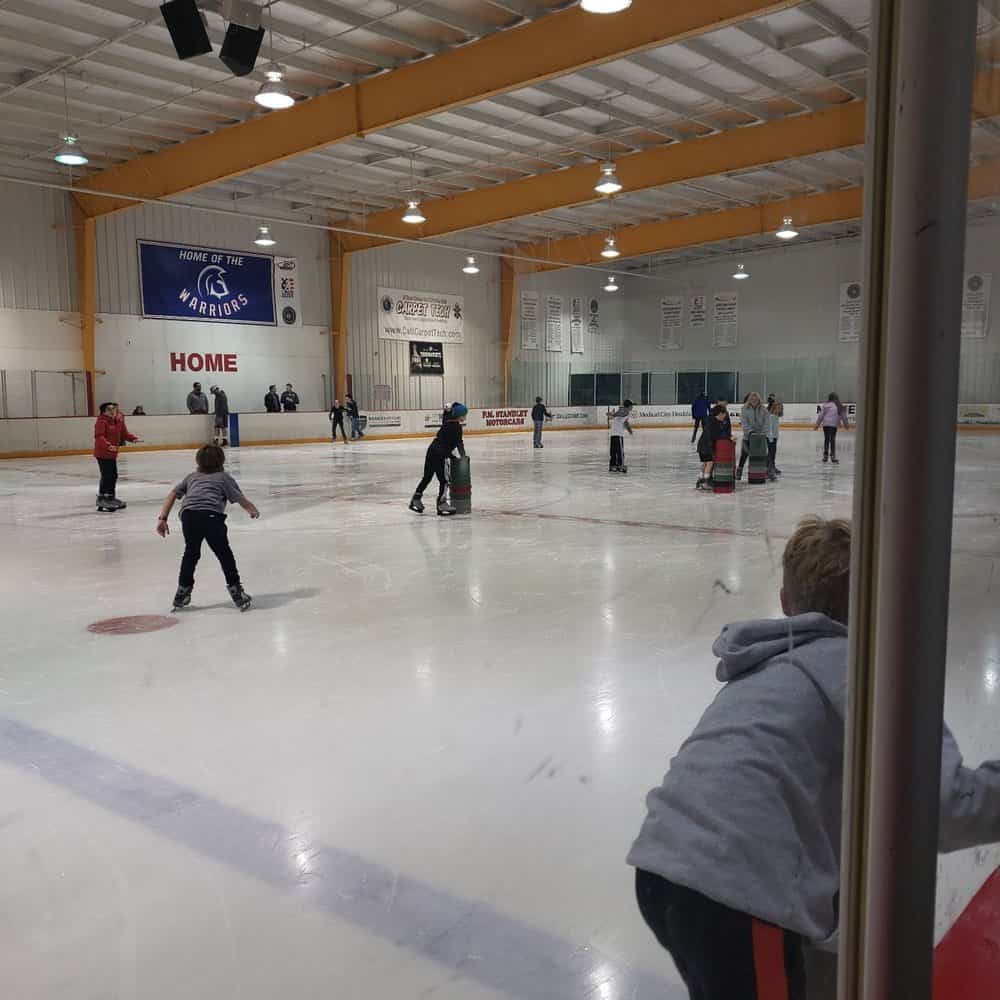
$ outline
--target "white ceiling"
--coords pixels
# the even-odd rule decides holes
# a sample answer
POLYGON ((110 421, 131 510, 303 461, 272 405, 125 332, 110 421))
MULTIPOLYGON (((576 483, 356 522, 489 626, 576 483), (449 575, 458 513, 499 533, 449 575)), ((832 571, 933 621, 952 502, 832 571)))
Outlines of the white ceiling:
MULTIPOLYGON (((401 205, 410 194, 429 200, 629 152, 670 144, 864 98, 870 0, 823 0, 562 77, 485 101, 374 133, 262 168, 183 197, 189 203, 238 209, 250 218, 295 219, 363 225, 364 214, 401 205)), ((266 40, 254 74, 235 79, 214 55, 178 61, 155 0, 0 0, 0 175, 64 183, 69 174, 50 159, 65 128, 64 86, 68 94, 70 123, 96 170, 262 114, 252 102, 271 53, 266 40)), ((274 51, 297 98, 307 98, 573 5, 562 0, 274 0, 274 51)), ((494 249, 854 185, 863 175, 863 154, 857 149, 788 161, 766 169, 741 171, 523 218, 453 236, 471 248, 494 249)), ((980 19, 981 61, 986 65, 1000 21, 989 9, 1000 8, 996 0, 983 0, 980 19)), ((1000 127, 986 121, 975 132, 976 156, 1000 157, 1000 127)), ((204 2, 211 39, 218 49, 225 29, 219 4, 204 2)))

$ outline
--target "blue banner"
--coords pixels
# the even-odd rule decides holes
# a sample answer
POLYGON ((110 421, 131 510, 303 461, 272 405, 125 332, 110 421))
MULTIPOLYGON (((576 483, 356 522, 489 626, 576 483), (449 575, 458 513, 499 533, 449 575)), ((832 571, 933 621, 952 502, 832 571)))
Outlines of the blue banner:
POLYGON ((141 308, 143 317, 218 323, 276 325, 273 273, 273 260, 271 256, 192 246, 167 244, 140 240, 138 244, 141 308))

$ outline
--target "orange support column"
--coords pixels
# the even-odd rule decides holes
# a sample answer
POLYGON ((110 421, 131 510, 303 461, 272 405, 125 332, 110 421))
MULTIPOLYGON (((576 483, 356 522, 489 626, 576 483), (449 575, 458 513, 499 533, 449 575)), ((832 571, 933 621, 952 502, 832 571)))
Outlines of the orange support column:
POLYGON ((77 251, 78 304, 81 323, 81 347, 86 386, 88 415, 95 416, 96 328, 96 220, 77 212, 74 227, 77 251))
POLYGON ((337 233, 330 233, 330 240, 332 328, 335 397, 343 401, 347 391, 347 360, 349 273, 349 254, 344 250, 342 238, 337 233))
POLYGON ((501 344, 500 357, 503 391, 503 404, 506 408, 509 404, 509 372, 514 342, 513 334, 514 300, 516 285, 516 274, 512 262, 505 258, 501 258, 501 313, 500 318, 501 344))

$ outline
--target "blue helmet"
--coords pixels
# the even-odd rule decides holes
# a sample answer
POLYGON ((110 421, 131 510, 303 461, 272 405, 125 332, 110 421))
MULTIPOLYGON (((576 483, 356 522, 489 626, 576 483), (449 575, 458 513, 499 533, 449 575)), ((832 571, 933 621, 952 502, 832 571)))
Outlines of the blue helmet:
POLYGON ((468 409, 465 404, 458 402, 454 402, 449 409, 449 416, 454 419, 459 419, 468 415, 468 409))

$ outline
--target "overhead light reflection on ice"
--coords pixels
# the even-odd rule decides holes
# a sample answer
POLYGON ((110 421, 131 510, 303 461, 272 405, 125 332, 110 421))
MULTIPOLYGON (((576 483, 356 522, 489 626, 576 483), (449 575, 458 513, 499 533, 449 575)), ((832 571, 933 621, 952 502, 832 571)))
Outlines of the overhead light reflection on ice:
POLYGON ((614 968, 604 962, 592 972, 589 978, 594 986, 588 995, 604 1000, 618 1000, 619 993, 616 988, 614 968))

